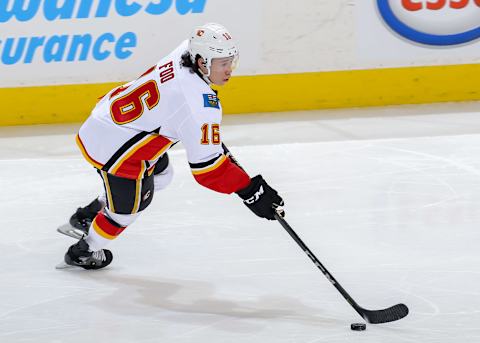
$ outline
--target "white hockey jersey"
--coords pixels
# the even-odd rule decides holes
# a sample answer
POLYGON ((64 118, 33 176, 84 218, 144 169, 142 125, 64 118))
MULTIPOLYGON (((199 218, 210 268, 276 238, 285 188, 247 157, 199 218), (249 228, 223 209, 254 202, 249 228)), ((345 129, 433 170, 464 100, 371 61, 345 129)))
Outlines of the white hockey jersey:
POLYGON ((205 187, 224 193, 231 193, 246 187, 250 182, 248 175, 228 158, 223 151, 220 135, 220 125, 222 117, 222 107, 216 94, 202 78, 181 65, 181 57, 187 50, 189 41, 184 41, 180 46, 137 79, 114 89, 101 98, 87 120, 81 127, 77 136, 77 143, 85 158, 96 168, 117 176, 132 179, 140 179, 152 173, 156 162, 173 144, 181 141, 185 147, 192 172, 196 180, 205 187))

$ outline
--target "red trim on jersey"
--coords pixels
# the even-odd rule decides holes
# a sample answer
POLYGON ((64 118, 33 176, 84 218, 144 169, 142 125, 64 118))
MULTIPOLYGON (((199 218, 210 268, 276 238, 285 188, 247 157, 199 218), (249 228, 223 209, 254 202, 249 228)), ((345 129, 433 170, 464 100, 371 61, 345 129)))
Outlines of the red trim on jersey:
POLYGON ((199 174, 193 174, 196 181, 203 186, 212 190, 222 193, 230 194, 246 187, 250 184, 250 177, 240 168, 236 165, 227 157, 219 166, 207 172, 199 174))
POLYGON ((151 161, 156 159, 168 149, 173 143, 172 141, 160 135, 151 136, 146 140, 141 141, 138 145, 132 147, 126 155, 122 159, 115 163, 109 171, 112 174, 121 177, 132 179, 138 179, 142 178, 145 171, 146 166, 144 161, 151 161))
POLYGON ((91 164, 98 169, 101 169, 103 166, 104 165, 100 163, 91 157, 88 153, 78 133, 76 136, 76 143, 85 159, 91 164))
POLYGON ((120 227, 115 225, 105 216, 103 212, 99 212, 93 221, 92 225, 95 231, 101 236, 110 240, 115 238, 123 232, 126 227, 120 227))

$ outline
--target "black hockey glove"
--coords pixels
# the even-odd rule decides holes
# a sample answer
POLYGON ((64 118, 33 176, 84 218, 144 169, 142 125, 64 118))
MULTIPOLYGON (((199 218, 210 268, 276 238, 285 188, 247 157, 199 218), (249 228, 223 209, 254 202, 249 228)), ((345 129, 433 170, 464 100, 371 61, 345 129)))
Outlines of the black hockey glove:
MULTIPOLYGON (((277 191, 270 187, 260 174, 251 179, 250 185, 236 193, 243 199, 244 204, 253 212, 258 216, 270 220, 275 220, 274 215, 275 209, 284 204, 283 199, 278 195, 277 191)), ((280 215, 284 215, 283 210, 280 215)))

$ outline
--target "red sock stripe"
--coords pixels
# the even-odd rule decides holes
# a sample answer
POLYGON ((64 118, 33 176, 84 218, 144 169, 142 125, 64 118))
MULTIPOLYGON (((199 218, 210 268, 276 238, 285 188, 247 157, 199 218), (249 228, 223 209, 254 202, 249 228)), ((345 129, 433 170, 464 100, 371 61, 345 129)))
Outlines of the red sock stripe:
POLYGON ((108 239, 113 239, 120 235, 126 227, 120 227, 112 223, 110 219, 105 216, 103 212, 100 212, 95 218, 92 225, 97 233, 104 237, 108 239))

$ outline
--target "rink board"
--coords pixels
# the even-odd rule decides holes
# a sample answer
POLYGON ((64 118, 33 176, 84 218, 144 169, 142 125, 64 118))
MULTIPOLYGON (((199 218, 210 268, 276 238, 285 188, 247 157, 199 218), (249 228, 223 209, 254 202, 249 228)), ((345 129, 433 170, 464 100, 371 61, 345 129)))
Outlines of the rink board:
MULTIPOLYGON (((226 114, 237 113, 268 112, 390 105, 479 100, 480 92, 475 84, 480 77, 480 65, 476 64, 438 66, 321 72, 246 76, 234 77, 227 86, 220 88, 220 97, 226 114)), ((85 84, 12 88, 0 88, 0 96, 3 105, 0 120, 1 126, 77 122, 83 121, 87 117, 98 98, 120 83, 101 83, 99 84, 85 84)))

